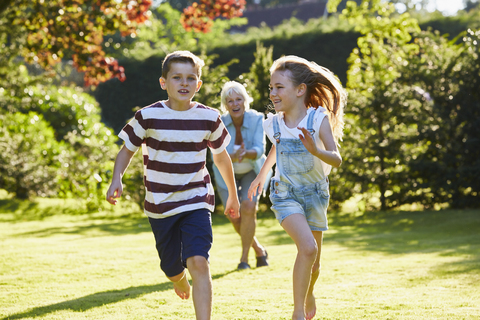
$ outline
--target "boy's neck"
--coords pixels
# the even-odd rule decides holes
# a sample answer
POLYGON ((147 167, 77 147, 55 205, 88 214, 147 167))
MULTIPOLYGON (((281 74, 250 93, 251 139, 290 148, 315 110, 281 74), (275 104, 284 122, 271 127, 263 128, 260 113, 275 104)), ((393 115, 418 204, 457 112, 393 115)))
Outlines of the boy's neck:
POLYGON ((167 100, 163 103, 169 108, 176 111, 186 111, 190 109, 195 106, 195 103, 191 101, 180 102, 169 100, 167 100))

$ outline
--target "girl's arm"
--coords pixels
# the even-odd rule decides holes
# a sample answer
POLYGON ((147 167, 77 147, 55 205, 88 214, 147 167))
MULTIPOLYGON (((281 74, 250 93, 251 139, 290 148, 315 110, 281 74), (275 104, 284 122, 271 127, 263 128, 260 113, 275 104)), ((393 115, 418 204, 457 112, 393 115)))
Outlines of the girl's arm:
POLYGON ((272 147, 259 173, 255 179, 251 184, 248 191, 248 197, 252 202, 253 197, 261 193, 268 173, 273 166, 276 162, 276 148, 273 144, 272 147))
POLYGON ((239 218, 240 214, 239 210, 240 206, 237 193, 235 180, 233 168, 231 160, 226 150, 224 150, 218 154, 213 154, 213 160, 221 175, 228 189, 228 197, 225 208, 225 215, 229 214, 231 218, 239 218))
POLYGON ((119 198, 123 192, 122 178, 127 168, 130 163, 132 158, 135 153, 126 148, 124 144, 116 158, 114 166, 112 181, 107 192, 106 196, 106 200, 110 203, 114 205, 118 202, 115 198, 119 198))
POLYGON ((342 164, 342 159, 340 154, 338 151, 337 146, 334 140, 333 135, 330 124, 328 120, 328 117, 324 117, 321 124, 319 132, 319 137, 325 146, 325 150, 319 149, 315 143, 311 133, 306 129, 302 127, 297 127, 302 131, 303 135, 301 133, 299 136, 304 145, 310 153, 326 163, 334 167, 338 167, 342 164))

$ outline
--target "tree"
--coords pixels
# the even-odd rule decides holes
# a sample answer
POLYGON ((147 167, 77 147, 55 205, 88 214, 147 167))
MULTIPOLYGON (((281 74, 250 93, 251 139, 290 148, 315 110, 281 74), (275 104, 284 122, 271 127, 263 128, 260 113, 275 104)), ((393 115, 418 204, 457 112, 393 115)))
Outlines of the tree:
MULTIPOLYGON (((47 69, 58 63, 64 58, 72 59, 77 70, 85 73, 85 85, 96 85, 114 77, 125 80, 124 70, 115 59, 106 56, 102 46, 105 35, 119 32, 125 36, 135 37, 138 26, 148 20, 151 15, 152 0, 54 0, 50 1, 40 0, 4 0, 0 6, 0 33, 10 35, 2 44, 22 55, 28 63, 35 63, 47 69)), ((194 3, 191 9, 187 8, 183 15, 184 27, 207 31, 212 19, 220 16, 227 18, 240 15, 244 5, 244 0, 202 0, 200 5, 194 3)))
MULTIPOLYGON (((418 50, 417 45, 411 43, 411 33, 419 30, 417 22, 406 13, 396 16, 393 4, 377 0, 373 1, 363 1, 359 7, 351 0, 341 15, 355 26, 355 30, 363 35, 357 40, 358 48, 354 49, 348 60, 349 66, 347 87, 349 91, 349 104, 346 110, 346 117, 350 118, 349 133, 344 142, 344 165, 339 171, 347 180, 354 181, 360 193, 379 194, 381 210, 400 205, 407 187, 404 179, 408 172, 405 168, 407 155, 415 151, 413 143, 416 136, 416 115, 421 105, 412 92, 412 86, 398 82, 402 68, 408 64, 407 57, 418 50)), ((330 1, 329 6, 333 5, 335 1, 330 1)))
POLYGON ((412 187, 409 197, 430 207, 438 203, 447 204, 454 208, 479 208, 478 196, 480 188, 480 95, 478 90, 480 82, 480 64, 478 58, 480 54, 480 31, 469 30, 460 37, 461 41, 457 43, 455 39, 451 41, 437 33, 424 31, 416 36, 415 41, 419 46, 420 52, 410 59, 410 68, 406 70, 401 81, 415 82, 419 87, 424 88, 424 95, 428 95, 429 103, 424 105, 418 121, 418 138, 422 152, 415 158, 410 160, 410 175, 408 179, 412 187))
POLYGON ((269 70, 273 62, 273 45, 268 48, 263 46, 263 43, 257 41, 256 46, 256 51, 254 54, 255 59, 248 73, 241 75, 239 81, 243 82, 254 101, 252 107, 258 111, 264 113, 270 103, 268 86, 269 88, 270 76, 269 70))

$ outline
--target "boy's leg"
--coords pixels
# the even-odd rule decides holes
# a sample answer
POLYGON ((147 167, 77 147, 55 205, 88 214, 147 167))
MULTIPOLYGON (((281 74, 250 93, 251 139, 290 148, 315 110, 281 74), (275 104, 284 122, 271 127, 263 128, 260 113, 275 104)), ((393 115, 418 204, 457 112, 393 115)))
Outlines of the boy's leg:
POLYGON ((190 295, 190 286, 187 278, 185 269, 182 263, 181 254, 181 235, 179 226, 179 222, 182 218, 182 214, 162 219, 156 219, 148 218, 156 241, 156 248, 159 255, 161 268, 169 280, 173 282, 175 293, 182 299, 188 299, 190 295))
POLYGON ((209 253, 213 239, 211 221, 211 213, 207 210, 201 210, 191 211, 182 221, 180 227, 182 235, 182 260, 186 261, 186 265, 192 279, 192 294, 197 320, 209 320, 211 316, 212 306, 212 284, 208 261, 209 253))
POLYGON ((190 285, 188 281, 186 271, 184 270, 183 272, 173 277, 168 277, 169 280, 173 282, 175 293, 182 299, 188 299, 190 295, 190 285))
POLYGON ((305 310, 306 320, 313 319, 316 313, 316 305, 315 298, 313 294, 314 287, 320 273, 320 264, 321 250, 323 242, 323 231, 312 231, 314 237, 316 241, 318 249, 316 258, 312 268, 312 272, 309 287, 306 298, 305 303, 305 310))
POLYGON ((317 245, 306 219, 303 214, 292 214, 285 218, 282 223, 282 226, 296 244, 297 248, 297 255, 294 266, 293 275, 294 310, 292 320, 305 319, 305 300, 311 277, 312 267, 317 255, 317 245))
POLYGON ((187 259, 187 267, 192 279, 192 296, 197 320, 210 320, 212 309, 212 284, 208 261, 202 256, 194 256, 187 259))

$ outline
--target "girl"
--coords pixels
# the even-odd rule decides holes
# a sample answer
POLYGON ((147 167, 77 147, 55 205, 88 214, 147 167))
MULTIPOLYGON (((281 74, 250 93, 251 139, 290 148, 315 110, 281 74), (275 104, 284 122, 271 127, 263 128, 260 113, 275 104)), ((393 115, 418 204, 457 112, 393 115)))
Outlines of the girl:
POLYGON ((265 131, 273 145, 260 172, 249 188, 248 196, 252 197, 261 191, 269 171, 276 162, 275 175, 271 181, 270 197, 272 209, 281 225, 294 241, 297 247, 297 254, 293 271, 293 285, 294 307, 292 319, 312 319, 316 312, 315 298, 313 294, 314 285, 319 275, 321 247, 324 231, 328 230, 326 213, 329 200, 329 182, 327 178, 332 166, 339 167, 342 159, 337 149, 337 145, 343 134, 343 109, 346 102, 346 92, 333 74, 328 70, 314 63, 295 56, 285 56, 275 61, 270 69, 271 78, 270 85, 270 98, 277 114, 269 114, 263 125, 265 131))

